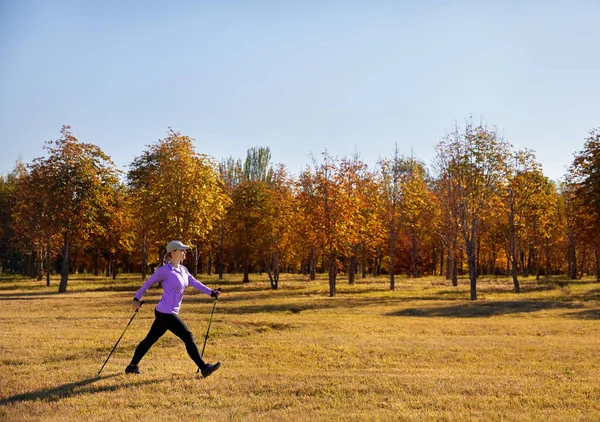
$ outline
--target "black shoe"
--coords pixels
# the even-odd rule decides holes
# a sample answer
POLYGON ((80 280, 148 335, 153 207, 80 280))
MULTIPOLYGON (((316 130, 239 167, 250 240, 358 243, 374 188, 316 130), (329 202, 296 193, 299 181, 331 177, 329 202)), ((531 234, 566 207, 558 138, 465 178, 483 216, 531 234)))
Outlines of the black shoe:
POLYGON ((214 372, 220 368, 221 364, 221 362, 218 362, 214 364, 207 364, 207 365, 201 372, 203 377, 205 378, 209 376, 214 372))
POLYGON ((125 372, 127 374, 141 374, 141 373, 138 366, 136 365, 131 364, 126 367, 125 372))

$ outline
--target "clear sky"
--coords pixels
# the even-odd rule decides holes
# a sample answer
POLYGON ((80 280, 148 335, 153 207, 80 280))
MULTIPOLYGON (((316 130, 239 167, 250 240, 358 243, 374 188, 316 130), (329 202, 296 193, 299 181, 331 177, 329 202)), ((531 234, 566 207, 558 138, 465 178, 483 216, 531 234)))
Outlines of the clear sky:
POLYGON ((0 0, 0 174, 9 174, 20 156, 26 163, 44 154, 43 142, 60 138, 61 125, 70 125, 77 139, 100 146, 123 170, 151 143, 166 136, 169 126, 195 139, 197 150, 219 160, 226 157, 244 158, 249 147, 266 146, 271 149, 273 163, 284 163, 294 175, 311 162, 309 155, 327 151, 335 157, 358 155, 373 168, 378 157, 391 155, 396 142, 401 154, 412 155, 430 165, 439 140, 458 123, 462 124, 469 115, 496 128, 516 148, 534 149, 547 177, 561 179, 575 152, 582 150, 588 131, 600 125, 600 1, 532 1, 462 1, 308 0, 116 1, 0 0))

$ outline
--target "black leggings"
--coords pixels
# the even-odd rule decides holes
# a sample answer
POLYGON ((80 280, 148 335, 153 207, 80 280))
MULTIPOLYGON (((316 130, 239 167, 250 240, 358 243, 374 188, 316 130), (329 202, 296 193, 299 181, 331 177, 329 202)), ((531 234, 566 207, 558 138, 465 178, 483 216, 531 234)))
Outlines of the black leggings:
POLYGON ((133 357, 131 361, 131 365, 137 365, 156 341, 165 334, 167 330, 170 331, 178 337, 185 343, 187 352, 191 358, 202 371, 207 366, 203 360, 196 345, 192 334, 186 325, 177 314, 167 314, 159 312, 155 310, 155 319, 145 339, 140 342, 136 349, 133 357))

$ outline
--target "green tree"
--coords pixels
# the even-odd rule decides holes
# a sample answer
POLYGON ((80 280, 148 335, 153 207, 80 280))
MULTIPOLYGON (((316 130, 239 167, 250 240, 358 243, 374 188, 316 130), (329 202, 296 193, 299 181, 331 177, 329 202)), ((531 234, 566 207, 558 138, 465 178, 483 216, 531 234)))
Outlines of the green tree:
POLYGON ((227 236, 231 231, 229 228, 230 222, 228 217, 232 204, 232 195, 234 191, 242 182, 244 178, 243 173, 243 167, 241 159, 236 160, 231 156, 226 159, 221 160, 219 167, 219 174, 222 181, 225 195, 230 199, 229 204, 221 213, 219 225, 215 229, 212 236, 213 244, 218 244, 217 267, 217 271, 219 275, 219 279, 222 279, 225 268, 225 251, 227 248, 227 238, 231 239, 229 250, 235 248, 231 245, 234 241, 231 235, 227 236))
POLYGON ((243 282, 249 282, 249 275, 250 269, 254 264, 264 260, 263 252, 265 248, 270 231, 270 226, 268 222, 272 217, 272 203, 274 199, 274 194, 272 190, 273 170, 270 166, 270 150, 266 147, 255 147, 247 150, 247 156, 244 162, 242 173, 238 176, 242 179, 233 189, 231 193, 232 204, 226 217, 235 244, 234 249, 240 251, 243 271, 243 282))

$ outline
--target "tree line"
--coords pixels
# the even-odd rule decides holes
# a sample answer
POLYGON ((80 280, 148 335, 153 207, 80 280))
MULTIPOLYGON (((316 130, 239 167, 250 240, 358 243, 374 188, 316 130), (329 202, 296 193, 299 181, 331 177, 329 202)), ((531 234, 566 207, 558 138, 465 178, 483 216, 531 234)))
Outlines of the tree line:
POLYGON ((144 278, 162 263, 166 241, 177 238, 194 246, 186 263, 192 274, 237 274, 248 283, 253 272, 266 272, 272 288, 277 289, 281 272, 300 273, 313 280, 317 273, 328 273, 330 296, 335 296, 338 277, 343 275, 351 285, 360 277, 387 274, 392 291, 397 288, 395 277, 401 273, 413 277, 439 274, 456 286, 459 274, 469 275, 471 300, 477 299, 477 277, 484 275, 510 275, 516 293, 520 292, 519 277, 546 277, 559 274, 575 279, 591 273, 600 278, 600 129, 592 129, 560 184, 546 177, 532 150, 517 150, 494 129, 468 119, 462 127, 456 126, 436 146, 436 157, 430 167, 415 157, 400 154, 397 146, 371 169, 357 156, 337 158, 326 151, 317 156, 297 175, 291 175, 283 164, 272 165, 269 147, 251 147, 243 158, 229 157, 218 161, 195 150, 195 140, 169 128, 166 137, 147 146, 130 164, 128 172, 121 172, 98 146, 77 140, 69 126, 63 126, 60 139, 44 143, 46 155, 28 163, 18 162, 10 175, 0 177, 0 263, 2 272, 24 274, 50 283, 50 273, 61 273, 59 292, 66 292, 70 273, 90 273, 116 277, 121 272, 141 273, 144 278))

